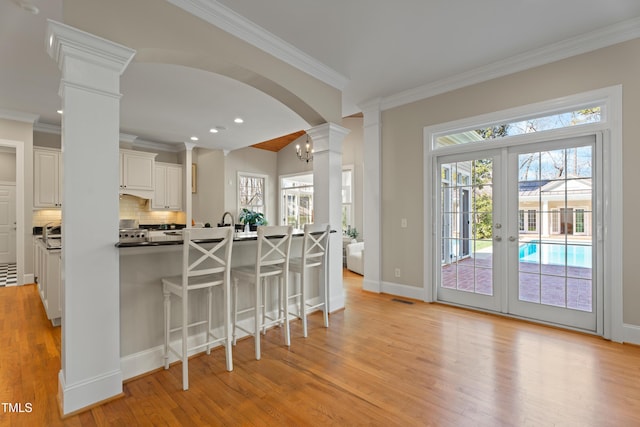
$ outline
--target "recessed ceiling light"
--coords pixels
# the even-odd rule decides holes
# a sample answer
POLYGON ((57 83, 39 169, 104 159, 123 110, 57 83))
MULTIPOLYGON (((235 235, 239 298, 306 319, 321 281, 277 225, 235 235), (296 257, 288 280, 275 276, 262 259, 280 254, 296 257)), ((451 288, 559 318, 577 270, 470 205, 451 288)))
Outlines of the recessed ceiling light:
POLYGON ((239 124, 244 122, 244 120, 242 118, 238 117, 234 119, 234 122, 239 124))
POLYGON ((216 128, 212 128, 208 131, 211 133, 217 133, 220 131, 216 128))
POLYGON ((194 136, 193 136, 189 138, 191 139, 190 140, 194 141, 198 141, 199 139, 198 137, 194 136))
POLYGON ((58 109, 60 110, 57 110, 58 115, 59 114, 63 114, 63 110, 62 109, 58 109))

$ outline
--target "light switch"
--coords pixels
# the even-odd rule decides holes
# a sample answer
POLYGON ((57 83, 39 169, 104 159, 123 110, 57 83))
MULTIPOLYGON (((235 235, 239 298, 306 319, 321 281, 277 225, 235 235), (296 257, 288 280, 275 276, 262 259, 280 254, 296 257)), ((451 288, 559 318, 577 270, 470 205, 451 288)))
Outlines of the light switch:
POLYGON ((402 218, 401 221, 401 228, 407 228, 407 220, 406 218, 402 218))

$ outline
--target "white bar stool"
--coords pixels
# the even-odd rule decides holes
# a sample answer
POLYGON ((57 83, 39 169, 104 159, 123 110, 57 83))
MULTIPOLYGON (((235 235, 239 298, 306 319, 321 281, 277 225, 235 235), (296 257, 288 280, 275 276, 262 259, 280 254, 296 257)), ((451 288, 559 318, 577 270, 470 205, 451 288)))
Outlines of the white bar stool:
POLYGON ((191 351, 205 347, 208 355, 212 345, 222 343, 226 350, 226 370, 233 371, 230 312, 231 304, 230 279, 230 267, 233 239, 233 230, 230 226, 219 228, 195 228, 183 230, 183 248, 182 273, 178 276, 162 278, 164 301, 165 324, 164 351, 164 368, 169 369, 169 353, 175 354, 182 362, 183 390, 188 390, 188 356, 191 351), (207 318, 189 323, 189 292, 207 288, 207 318), (223 337, 217 337, 213 334, 212 321, 212 289, 218 286, 222 287, 223 299, 219 309, 224 312, 223 337), (192 347, 188 347, 188 329, 206 324, 206 341, 192 347), (171 329, 171 294, 182 299, 181 324, 171 329), (181 349, 174 348, 170 343, 171 332, 181 331, 181 349), (207 243, 213 246, 211 248, 205 247, 207 243))
POLYGON ((297 273, 300 277, 299 284, 293 294, 288 297, 291 299, 295 299, 298 310, 298 317, 302 319, 303 327, 303 336, 307 337, 308 333, 307 322, 307 314, 322 307, 325 327, 329 327, 328 318, 328 285, 326 267, 326 260, 328 248, 330 228, 329 224, 304 224, 304 235, 302 247, 302 257, 290 259, 289 270, 293 273, 297 273), (313 304, 309 303, 306 293, 312 273, 314 269, 318 272, 319 287, 318 294, 320 301, 313 304))
POLYGON ((232 268, 232 275, 234 290, 234 302, 233 309, 234 315, 233 342, 236 343, 236 328, 254 337, 256 359, 260 360, 260 328, 264 332, 268 326, 284 323, 285 333, 285 345, 290 346, 288 310, 282 308, 283 302, 288 301, 288 276, 289 258, 292 234, 292 226, 259 226, 257 230, 257 244, 256 261, 254 265, 241 266, 232 268), (276 314, 273 318, 268 317, 267 309, 266 290, 269 278, 278 279, 276 290, 278 297, 278 306, 276 314), (253 285, 254 301, 253 306, 238 310, 238 287, 240 281, 253 285), (238 314, 254 311, 254 330, 245 329, 238 324, 238 314))

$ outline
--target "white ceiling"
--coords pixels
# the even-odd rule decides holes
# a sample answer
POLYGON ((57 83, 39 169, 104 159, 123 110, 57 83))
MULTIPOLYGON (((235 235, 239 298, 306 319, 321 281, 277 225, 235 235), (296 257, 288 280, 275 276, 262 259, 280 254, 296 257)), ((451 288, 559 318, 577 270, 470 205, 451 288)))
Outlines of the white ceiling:
MULTIPOLYGON (((483 70, 498 69, 512 58, 521 58, 532 52, 539 53, 564 41, 585 38, 598 47, 599 34, 611 34, 604 28, 639 28, 640 4, 639 0, 562 0, 406 0, 395 2, 384 0, 327 0, 319 1, 281 0, 192 0, 193 4, 206 1, 229 8, 345 78, 346 84, 343 89, 343 115, 355 114, 362 103, 377 98, 386 98, 422 87, 436 87, 458 75, 470 81, 483 70)), ((269 96, 227 77, 171 65, 138 63, 134 61, 122 77, 122 100, 121 131, 149 141, 179 143, 194 135, 199 136, 201 145, 214 148, 235 149, 310 127, 301 118, 269 96), (242 116, 246 121, 241 127, 232 123, 235 116, 242 116), (225 127, 224 131, 214 135, 207 130, 215 126, 225 127)), ((62 0, 30 0, 41 12, 36 16, 18 7, 19 0, 0 0, 0 110, 37 114, 41 123, 59 125, 59 72, 53 60, 47 56, 44 46, 46 17, 62 22, 62 0)))

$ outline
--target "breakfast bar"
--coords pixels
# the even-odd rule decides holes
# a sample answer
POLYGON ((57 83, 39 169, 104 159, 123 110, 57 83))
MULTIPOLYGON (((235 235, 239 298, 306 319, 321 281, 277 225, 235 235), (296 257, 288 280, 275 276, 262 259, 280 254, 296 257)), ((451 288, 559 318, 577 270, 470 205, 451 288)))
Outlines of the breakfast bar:
MULTIPOLYGON (((155 240, 117 244, 120 254, 120 334, 121 366, 124 378, 130 378, 163 366, 163 298, 161 278, 180 274, 182 266, 182 238, 179 232, 166 233, 168 240, 155 240)), ((232 266, 255 264, 257 232, 235 233, 232 251, 232 266)), ((291 257, 300 256, 303 232, 295 229, 291 247, 291 257)), ((238 298, 240 306, 249 305, 251 298, 248 287, 240 287, 238 298)), ((190 310, 194 316, 203 316, 204 308, 198 302, 198 297, 190 298, 190 310)), ((214 311, 213 326, 222 328, 223 320, 223 313, 214 311)), ((190 337, 197 341, 204 331, 195 329, 190 337)), ((310 298, 319 299, 316 285, 311 287, 310 298)), ((175 303, 172 307, 172 319, 180 313, 180 307, 175 303)), ((251 317, 239 318, 239 324, 250 325, 251 317)), ((214 289, 214 301, 219 300, 221 289, 214 289)), ((297 279, 293 274, 290 278, 291 287, 297 279)))

